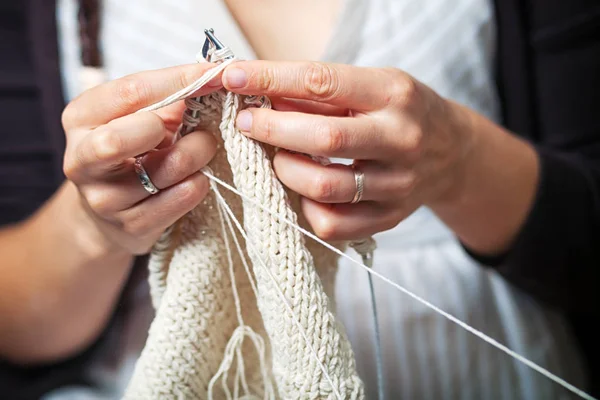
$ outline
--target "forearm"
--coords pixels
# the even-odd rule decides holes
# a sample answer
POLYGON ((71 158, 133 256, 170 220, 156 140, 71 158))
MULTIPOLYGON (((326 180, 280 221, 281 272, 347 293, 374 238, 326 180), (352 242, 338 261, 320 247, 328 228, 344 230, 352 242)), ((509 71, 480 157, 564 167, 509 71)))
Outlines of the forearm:
POLYGON ((451 195, 431 205, 433 210, 457 235, 468 248, 479 254, 493 256, 503 253, 509 248, 519 233, 533 203, 539 179, 539 161, 535 150, 532 146, 501 128, 485 118, 461 107, 460 112, 464 112, 472 133, 472 148, 460 171, 451 195))
POLYGON ((91 343, 104 328, 113 310, 132 263, 131 256, 112 247, 95 228, 81 205, 75 185, 66 182, 51 200, 30 219, 19 225, 0 231, 0 252, 3 256, 3 261, 0 265, 0 290, 3 294, 0 298, 0 355, 18 362, 27 363, 57 359, 71 354, 91 343))
POLYGON ((600 162, 593 152, 594 146, 569 152, 530 145, 481 117, 470 114, 473 118, 472 129, 476 132, 472 155, 465 164, 454 195, 435 204, 431 207, 457 235, 466 248, 484 264, 494 267, 512 283, 539 299, 555 307, 577 313, 598 313, 596 305, 600 301, 597 287, 600 277, 597 261, 600 256, 599 238, 600 216, 599 208, 600 162))

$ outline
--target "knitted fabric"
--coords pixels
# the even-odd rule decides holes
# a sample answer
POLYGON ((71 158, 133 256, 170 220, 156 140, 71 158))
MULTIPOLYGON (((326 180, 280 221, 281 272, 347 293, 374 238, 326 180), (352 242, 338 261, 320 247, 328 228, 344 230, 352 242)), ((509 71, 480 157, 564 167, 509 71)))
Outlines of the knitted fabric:
MULTIPOLYGON (((285 399, 364 399, 362 383, 356 372, 352 348, 334 314, 333 293, 337 256, 317 243, 305 241, 301 233, 284 222, 224 189, 221 194, 238 219, 242 219, 250 244, 240 237, 236 238, 243 247, 241 252, 236 251, 231 238, 227 239, 216 195, 213 190, 204 202, 180 220, 164 234, 154 248, 149 262, 151 294, 156 312, 145 347, 138 361, 125 398, 132 399, 280 398, 285 399), (243 261, 248 256, 252 266, 251 277, 246 273, 243 261), (266 366, 261 366, 261 341, 265 343, 266 366), (236 312, 236 306, 241 308, 242 330, 236 312), (229 259, 233 262, 233 274, 228 273, 229 259), (274 382, 274 395, 269 389, 270 382, 274 382), (237 305, 234 296, 236 288, 239 296, 237 305), (224 358, 228 358, 228 365, 223 367, 224 358), (252 290, 255 279, 257 295, 252 290), (219 383, 213 378, 220 373, 219 383)), ((300 211, 298 196, 287 192, 275 176, 271 163, 275 150, 247 138, 234 128, 235 120, 242 99, 237 95, 221 91, 204 97, 195 105, 200 114, 200 128, 214 132, 219 144, 218 152, 209 166, 220 179, 232 184, 247 197, 257 200, 270 210, 307 228, 307 224, 300 211)))

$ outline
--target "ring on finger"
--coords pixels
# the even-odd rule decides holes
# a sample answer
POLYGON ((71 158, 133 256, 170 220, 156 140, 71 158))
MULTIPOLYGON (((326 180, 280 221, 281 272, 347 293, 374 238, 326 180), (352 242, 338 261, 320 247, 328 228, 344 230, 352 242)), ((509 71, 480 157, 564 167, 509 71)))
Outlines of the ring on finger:
POLYGON ((159 192, 159 190, 152 182, 147 172, 144 167, 142 161, 144 156, 139 156, 135 158, 134 167, 136 173, 139 179, 141 184, 147 192, 153 195, 159 192))
POLYGON ((364 188, 364 174, 356 164, 352 164, 352 168, 354 175, 356 190, 354 197, 350 203, 353 204, 360 202, 363 196, 364 188))

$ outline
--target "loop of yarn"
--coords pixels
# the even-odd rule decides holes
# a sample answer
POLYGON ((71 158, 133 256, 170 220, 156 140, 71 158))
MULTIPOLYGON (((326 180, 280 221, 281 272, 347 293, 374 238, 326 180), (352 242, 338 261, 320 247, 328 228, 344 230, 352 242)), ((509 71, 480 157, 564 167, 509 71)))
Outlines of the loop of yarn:
POLYGON ((220 378, 223 390, 227 400, 238 399, 241 385, 244 393, 244 397, 252 398, 246 379, 244 361, 242 353, 244 340, 248 336, 259 356, 259 368, 262 379, 262 385, 265 399, 274 399, 274 391, 267 370, 265 358, 265 346, 263 338, 244 322, 239 294, 237 289, 233 261, 229 239, 229 232, 233 237, 254 294, 258 296, 256 285, 249 269, 244 254, 230 220, 235 217, 229 214, 230 210, 215 184, 211 181, 211 186, 217 197, 218 210, 221 223, 221 230, 223 235, 234 299, 237 319, 239 325, 233 333, 227 345, 222 363, 216 374, 209 383, 208 390, 208 398, 213 399, 213 387, 220 378), (234 381, 233 398, 227 384, 228 372, 233 366, 234 357, 237 357, 237 369, 234 381))
MULTIPOLYGON (((138 361, 125 395, 126 399, 144 400, 161 399, 364 399, 364 387, 356 372, 352 349, 334 313, 333 289, 338 256, 314 242, 305 243, 302 233, 230 192, 221 194, 214 188, 205 201, 166 231, 153 248, 149 264, 151 293, 156 315, 150 328, 146 345, 138 361), (245 233, 236 233, 231 225, 242 219, 245 233)), ((234 185, 241 193, 302 226, 309 226, 299 208, 299 196, 286 192, 276 177, 271 164, 275 149, 260 144, 242 135, 235 127, 237 112, 245 106, 271 107, 268 98, 244 98, 232 93, 220 91, 200 98, 186 100, 187 109, 198 112, 195 118, 183 117, 182 123, 214 132, 219 144, 219 150, 209 166, 221 180, 234 185)), ((222 71, 228 59, 209 71, 193 85, 195 89, 181 91, 144 110, 154 110, 175 102, 177 97, 192 94, 222 71)), ((223 51, 212 55, 222 57, 228 53, 223 51)))

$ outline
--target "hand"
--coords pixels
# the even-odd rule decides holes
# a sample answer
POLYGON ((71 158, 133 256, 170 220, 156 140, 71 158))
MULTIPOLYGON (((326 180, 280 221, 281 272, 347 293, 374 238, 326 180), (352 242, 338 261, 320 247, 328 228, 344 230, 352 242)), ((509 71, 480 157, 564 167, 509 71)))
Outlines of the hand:
MULTIPOLYGON (((120 249, 132 254, 142 254, 147 252, 165 229, 201 202, 209 190, 207 178, 198 171, 212 159, 216 149, 216 141, 209 132, 192 132, 172 145, 174 133, 181 119, 184 106, 181 102, 156 112, 135 112, 168 96, 200 77, 211 65, 203 64, 178 67, 136 74, 98 86, 86 92, 67 106, 63 115, 63 124, 67 139, 64 167, 65 174, 79 189, 85 214, 90 217, 93 234, 104 248, 120 249), (150 151, 143 159, 143 164, 154 185, 161 191, 152 196, 144 189, 134 169, 134 157, 150 151)), ((221 88, 220 76, 213 84, 206 87, 199 96, 221 88)))
POLYGON ((317 63, 248 61, 236 63, 225 70, 223 77, 224 86, 229 90, 242 94, 268 95, 272 98, 274 109, 253 109, 241 112, 236 125, 247 136, 286 150, 279 151, 274 158, 274 167, 279 178, 284 184, 304 197, 302 207, 309 222, 320 237, 330 240, 357 239, 394 227, 422 205, 430 205, 450 199, 460 188, 461 175, 473 145, 469 114, 461 107, 442 98, 432 90, 400 70, 367 68, 317 63), (296 152, 319 156, 352 159, 365 174, 363 200, 356 204, 350 204, 357 190, 352 167, 341 164, 322 165, 296 152))

